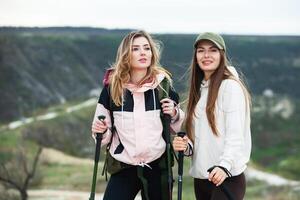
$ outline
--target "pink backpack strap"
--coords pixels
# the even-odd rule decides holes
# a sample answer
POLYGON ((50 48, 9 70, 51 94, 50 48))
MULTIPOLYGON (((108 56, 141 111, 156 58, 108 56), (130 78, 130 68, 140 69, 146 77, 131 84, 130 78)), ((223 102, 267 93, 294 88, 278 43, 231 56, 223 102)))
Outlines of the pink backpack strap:
POLYGON ((109 84, 109 78, 111 74, 114 70, 113 68, 108 68, 110 69, 107 69, 104 75, 103 80, 103 86, 108 86, 109 84))

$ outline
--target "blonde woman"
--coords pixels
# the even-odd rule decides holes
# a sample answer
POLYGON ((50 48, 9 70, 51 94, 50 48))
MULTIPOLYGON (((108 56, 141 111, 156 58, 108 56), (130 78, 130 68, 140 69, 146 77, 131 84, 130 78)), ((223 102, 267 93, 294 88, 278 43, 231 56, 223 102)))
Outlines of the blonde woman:
POLYGON ((187 133, 187 137, 183 138, 175 137, 173 144, 174 149, 178 151, 186 150, 188 148, 193 148, 192 163, 190 173, 194 180, 194 185, 195 195, 197 200, 214 200, 227 199, 228 192, 236 200, 243 199, 246 186, 244 172, 246 165, 250 158, 251 146, 250 117, 250 96, 242 80, 240 80, 236 71, 233 67, 229 66, 226 56, 226 48, 224 40, 220 35, 213 33, 203 33, 198 36, 195 42, 193 58, 191 64, 191 78, 187 111, 186 127, 187 133), (187 144, 190 139, 190 145, 187 144))
POLYGON ((162 181, 165 168, 162 168, 160 163, 165 157, 166 144, 162 134, 163 128, 160 116, 160 111, 171 116, 171 129, 175 132, 179 131, 185 114, 178 108, 178 96, 171 86, 169 93, 169 98, 159 99, 159 95, 160 83, 165 79, 171 82, 170 74, 159 65, 159 50, 158 45, 146 31, 134 31, 125 36, 118 49, 116 60, 108 77, 108 85, 103 88, 97 106, 92 126, 92 133, 104 133, 102 143, 104 145, 111 142, 109 153, 114 160, 121 163, 122 169, 117 172, 112 173, 104 195, 104 200, 133 200, 140 190, 143 199, 154 200, 164 199, 161 194, 168 194, 168 188, 163 185, 167 180, 162 181), (98 114, 106 116, 105 120, 101 121, 97 119, 98 114), (112 121, 115 126, 112 128, 112 121))

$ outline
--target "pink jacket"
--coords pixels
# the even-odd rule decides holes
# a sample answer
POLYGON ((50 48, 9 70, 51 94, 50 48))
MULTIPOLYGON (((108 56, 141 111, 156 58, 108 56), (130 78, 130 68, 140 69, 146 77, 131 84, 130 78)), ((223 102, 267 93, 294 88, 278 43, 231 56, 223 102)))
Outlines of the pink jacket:
MULTIPOLYGON (((109 89, 108 87, 104 87, 100 95, 95 113, 94 120, 96 120, 98 115, 105 115, 106 117, 108 127, 110 127, 103 136, 102 145, 108 144, 112 135, 111 130, 111 121, 109 108, 112 108, 114 120, 114 124, 116 129, 110 150, 111 155, 116 159, 122 162, 132 165, 143 165, 151 162, 159 158, 165 152, 166 144, 162 136, 163 129, 160 114, 160 101, 157 88, 160 82, 164 79, 164 75, 160 74, 155 78, 157 79, 150 83, 146 83, 141 87, 137 87, 132 84, 127 84, 122 98, 123 104, 122 106, 117 106, 110 102, 109 89)), ((172 89, 170 89, 169 94, 170 98, 177 104, 177 113, 171 123, 171 129, 173 133, 180 131, 184 116, 184 112, 179 107, 179 101, 178 94, 172 89)))

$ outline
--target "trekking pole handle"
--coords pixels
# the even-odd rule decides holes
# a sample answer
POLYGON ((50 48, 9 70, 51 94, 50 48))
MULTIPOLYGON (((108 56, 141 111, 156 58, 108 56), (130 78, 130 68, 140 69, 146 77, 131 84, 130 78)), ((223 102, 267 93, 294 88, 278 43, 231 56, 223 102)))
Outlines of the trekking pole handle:
POLYGON ((184 132, 178 132, 177 135, 178 136, 182 138, 187 134, 184 132))
MULTIPOLYGON (((98 162, 99 160, 100 154, 100 150, 96 150, 101 147, 101 143, 103 135, 103 133, 96 133, 96 146, 95 161, 98 162)), ((98 118, 101 122, 102 121, 105 119, 105 116, 103 115, 99 115, 98 118)))
MULTIPOLYGON (((180 163, 178 167, 178 171, 181 176, 183 172, 183 161, 184 151, 179 151, 178 154, 179 163, 180 163)), ((187 134, 184 132, 179 132, 178 131, 177 136, 182 138, 187 134)))
MULTIPOLYGON (((187 134, 184 132, 179 132, 178 131, 177 136, 182 138, 187 134)), ((179 151, 179 153, 183 153, 183 151, 179 151)))
MULTIPOLYGON (((100 115, 96 118, 98 118, 98 120, 103 121, 106 117, 104 115, 100 115)), ((104 133, 96 133, 96 139, 102 139, 102 134, 104 133)))

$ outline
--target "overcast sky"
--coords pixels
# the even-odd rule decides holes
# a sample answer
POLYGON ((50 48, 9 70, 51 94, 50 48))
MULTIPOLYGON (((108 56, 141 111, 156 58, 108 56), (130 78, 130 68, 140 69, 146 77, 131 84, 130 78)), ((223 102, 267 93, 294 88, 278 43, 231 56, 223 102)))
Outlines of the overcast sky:
POLYGON ((124 28, 143 29, 152 33, 198 33, 208 31, 229 34, 289 35, 300 35, 300 0, 196 0, 91 0, 0 0, 0 26, 85 26, 109 28, 124 28))

